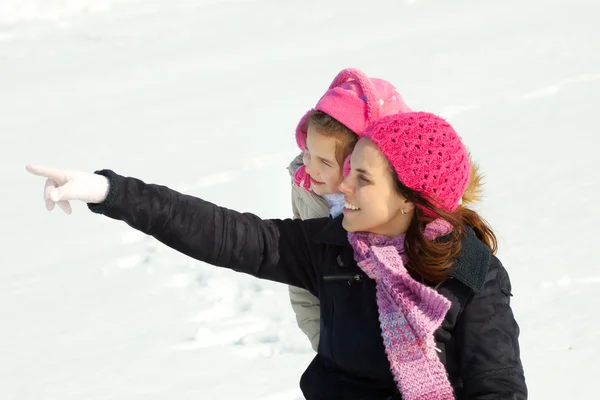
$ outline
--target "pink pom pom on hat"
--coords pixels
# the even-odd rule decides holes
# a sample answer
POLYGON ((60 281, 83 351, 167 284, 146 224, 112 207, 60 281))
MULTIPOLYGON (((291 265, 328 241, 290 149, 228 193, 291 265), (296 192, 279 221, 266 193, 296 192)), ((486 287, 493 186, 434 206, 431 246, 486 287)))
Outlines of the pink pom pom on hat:
POLYGON ((412 112, 384 117, 374 123, 362 135, 375 143, 394 169, 402 183, 407 187, 421 194, 445 211, 453 211, 457 208, 467 186, 470 174, 470 163, 467 150, 460 138, 451 125, 440 117, 426 112, 412 112))
MULTIPOLYGON (((327 91, 318 102, 315 108, 309 110, 301 119, 296 130, 296 140, 299 147, 302 151, 306 151, 306 143, 308 124, 308 117, 313 111, 318 110, 326 113, 360 136, 369 125, 382 116, 411 111, 396 88, 390 83, 384 80, 376 78, 369 78, 361 69, 349 68, 339 72, 330 85, 327 91)), ((295 184, 308 190, 310 186, 310 181, 306 175, 305 168, 301 167, 295 172, 294 179, 295 184)))

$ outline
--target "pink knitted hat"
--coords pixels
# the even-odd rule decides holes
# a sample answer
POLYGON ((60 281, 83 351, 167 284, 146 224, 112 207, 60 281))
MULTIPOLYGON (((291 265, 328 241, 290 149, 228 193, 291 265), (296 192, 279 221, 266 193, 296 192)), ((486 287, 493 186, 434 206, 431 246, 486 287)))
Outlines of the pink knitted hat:
POLYGON ((372 124, 363 134, 376 144, 393 167, 402 183, 407 187, 423 195, 443 210, 452 211, 456 209, 468 183, 470 171, 470 164, 467 151, 460 138, 451 125, 441 118, 432 114, 424 112, 412 112, 401 114, 397 114, 384 117, 372 124))
POLYGON ((308 115, 315 110, 319 110, 328 114, 360 136, 369 124, 382 116, 404 112, 412 111, 404 102, 401 95, 392 84, 384 80, 376 78, 370 78, 358 69, 348 68, 339 72, 330 85, 327 91, 318 102, 316 106, 305 114, 300 121, 296 130, 296 141, 301 150, 305 152, 307 132, 308 115))

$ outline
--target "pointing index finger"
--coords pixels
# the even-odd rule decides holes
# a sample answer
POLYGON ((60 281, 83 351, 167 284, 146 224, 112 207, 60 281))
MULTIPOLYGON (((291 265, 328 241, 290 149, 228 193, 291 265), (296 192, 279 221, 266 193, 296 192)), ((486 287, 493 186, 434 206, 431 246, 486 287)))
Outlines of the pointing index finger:
POLYGON ((68 180, 65 173, 58 169, 43 166, 39 165, 27 165, 26 167, 27 171, 34 175, 45 177, 53 180, 60 185, 64 184, 68 180))

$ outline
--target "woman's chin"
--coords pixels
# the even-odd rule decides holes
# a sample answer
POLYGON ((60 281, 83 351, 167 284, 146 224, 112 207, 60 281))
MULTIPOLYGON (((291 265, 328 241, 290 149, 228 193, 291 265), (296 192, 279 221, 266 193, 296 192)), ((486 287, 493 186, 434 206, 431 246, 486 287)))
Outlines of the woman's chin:
POLYGON ((359 230, 357 229, 356 229, 355 225, 352 221, 347 214, 344 214, 342 221, 342 227, 348 232, 356 232, 359 230))

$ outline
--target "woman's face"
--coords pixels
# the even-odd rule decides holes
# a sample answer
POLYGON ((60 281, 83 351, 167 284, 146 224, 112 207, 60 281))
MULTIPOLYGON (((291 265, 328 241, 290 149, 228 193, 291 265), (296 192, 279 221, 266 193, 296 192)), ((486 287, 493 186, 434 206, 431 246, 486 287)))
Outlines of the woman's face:
POLYGON ((345 196, 346 203, 344 209, 343 227, 350 232, 370 232, 392 237, 398 236, 407 230, 414 212, 414 205, 399 195, 387 160, 375 145, 367 137, 359 140, 351 156, 351 170, 349 174, 340 185, 340 190, 345 196))

